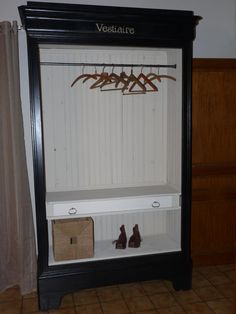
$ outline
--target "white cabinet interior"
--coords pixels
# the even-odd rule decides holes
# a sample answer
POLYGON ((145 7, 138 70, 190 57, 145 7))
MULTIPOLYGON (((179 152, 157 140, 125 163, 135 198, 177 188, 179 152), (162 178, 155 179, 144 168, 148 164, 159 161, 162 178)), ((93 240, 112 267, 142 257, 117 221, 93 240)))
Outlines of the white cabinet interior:
POLYGON ((54 262, 52 252, 51 219, 72 218, 68 211, 75 208, 74 217, 92 216, 94 223, 94 260, 177 251, 181 250, 181 207, 179 199, 181 191, 181 173, 182 59, 181 49, 131 48, 88 46, 54 46, 40 45, 41 95, 42 101, 45 170, 46 180, 46 205, 49 234, 49 264, 68 263, 73 261, 54 262), (79 74, 101 72, 127 73, 146 74, 153 72, 159 75, 171 75, 176 81, 165 78, 156 83, 158 91, 125 95, 120 90, 104 91, 99 88, 91 89, 91 80, 84 83, 80 80, 71 88, 72 83, 79 74), (138 223, 143 241, 140 248, 121 250, 116 250, 111 242, 119 236, 119 228, 124 223, 127 231, 130 235, 133 225, 138 223), (114 66, 70 66, 77 63, 108 63, 114 66), (145 67, 146 64, 166 65, 175 64, 175 68, 162 67, 158 68, 145 67), (115 66, 116 64, 140 64, 140 67, 115 66), (161 205, 155 208, 155 202, 161 205))
MULTIPOLYGON (((176 81, 164 79, 157 86, 159 91, 135 95, 124 95, 119 91, 102 92, 98 89, 90 89, 91 81, 85 83, 79 82, 71 88, 71 84, 77 76, 84 72, 92 73, 96 71, 103 71, 103 67, 86 67, 45 65, 41 64, 41 79, 46 177, 47 192, 139 186, 160 185, 169 185, 180 191, 181 181, 181 145, 182 69, 181 62, 182 58, 180 49, 134 49, 81 47, 71 48, 49 48, 41 47, 40 52, 41 62, 86 62, 115 63, 166 64, 176 64, 176 69, 164 68, 157 69, 143 68, 133 68, 134 73, 147 73, 151 71, 162 74, 169 74, 176 78, 176 81)), ((116 73, 124 72, 129 73, 131 68, 115 68, 116 73)), ((108 72, 113 70, 110 68, 104 68, 108 72)))

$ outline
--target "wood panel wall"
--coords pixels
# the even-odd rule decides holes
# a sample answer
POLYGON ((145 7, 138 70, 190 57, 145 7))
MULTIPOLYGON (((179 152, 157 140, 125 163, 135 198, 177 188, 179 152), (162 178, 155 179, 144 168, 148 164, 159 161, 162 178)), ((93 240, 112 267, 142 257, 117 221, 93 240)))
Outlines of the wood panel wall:
POLYGON ((193 179, 192 202, 192 256, 194 265, 204 265, 228 263, 234 263, 234 259, 236 244, 236 127, 236 59, 193 59, 193 160, 192 169, 193 179))
POLYGON ((234 314, 236 314, 236 258, 235 260, 235 274, 234 289, 234 314))

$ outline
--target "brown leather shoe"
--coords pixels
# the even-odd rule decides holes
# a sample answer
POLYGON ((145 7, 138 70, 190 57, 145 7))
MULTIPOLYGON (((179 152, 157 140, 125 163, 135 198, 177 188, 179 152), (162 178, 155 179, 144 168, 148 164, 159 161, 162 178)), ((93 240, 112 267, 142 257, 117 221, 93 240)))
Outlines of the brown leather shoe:
POLYGON ((133 226, 133 233, 129 240, 128 246, 132 248, 136 248, 140 247, 141 239, 140 233, 139 231, 138 224, 135 224, 134 228, 133 226))
POLYGON ((116 240, 112 243, 116 243, 116 249, 125 249, 127 244, 127 238, 125 228, 123 224, 120 228, 121 233, 120 234, 118 240, 116 240))

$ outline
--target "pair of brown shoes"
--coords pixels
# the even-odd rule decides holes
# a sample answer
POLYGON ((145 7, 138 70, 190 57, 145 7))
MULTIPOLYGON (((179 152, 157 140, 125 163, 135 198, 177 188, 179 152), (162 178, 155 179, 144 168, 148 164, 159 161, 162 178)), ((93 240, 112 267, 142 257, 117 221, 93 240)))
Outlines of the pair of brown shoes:
MULTIPOLYGON (((136 223, 135 226, 133 228, 133 233, 130 238, 128 244, 128 246, 132 248, 136 248, 140 247, 141 238, 138 226, 136 223)), ((127 238, 125 228, 123 224, 120 228, 121 233, 120 234, 117 240, 116 240, 112 243, 116 243, 116 249, 125 249, 127 244, 127 238)))

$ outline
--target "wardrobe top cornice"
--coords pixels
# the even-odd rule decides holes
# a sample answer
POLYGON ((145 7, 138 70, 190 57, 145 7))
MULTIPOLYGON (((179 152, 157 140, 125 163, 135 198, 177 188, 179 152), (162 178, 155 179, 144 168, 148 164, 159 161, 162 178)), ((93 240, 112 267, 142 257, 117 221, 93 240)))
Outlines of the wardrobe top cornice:
POLYGON ((46 34, 52 36, 52 32, 59 37, 75 37, 79 35, 102 37, 111 37, 130 39, 138 39, 155 38, 159 40, 170 40, 174 41, 183 40, 193 40, 195 37, 195 27, 201 18, 194 15, 192 11, 137 8, 125 7, 103 6, 86 5, 51 3, 27 2, 27 5, 20 6, 19 10, 23 26, 29 35, 39 36, 43 37, 46 34))

